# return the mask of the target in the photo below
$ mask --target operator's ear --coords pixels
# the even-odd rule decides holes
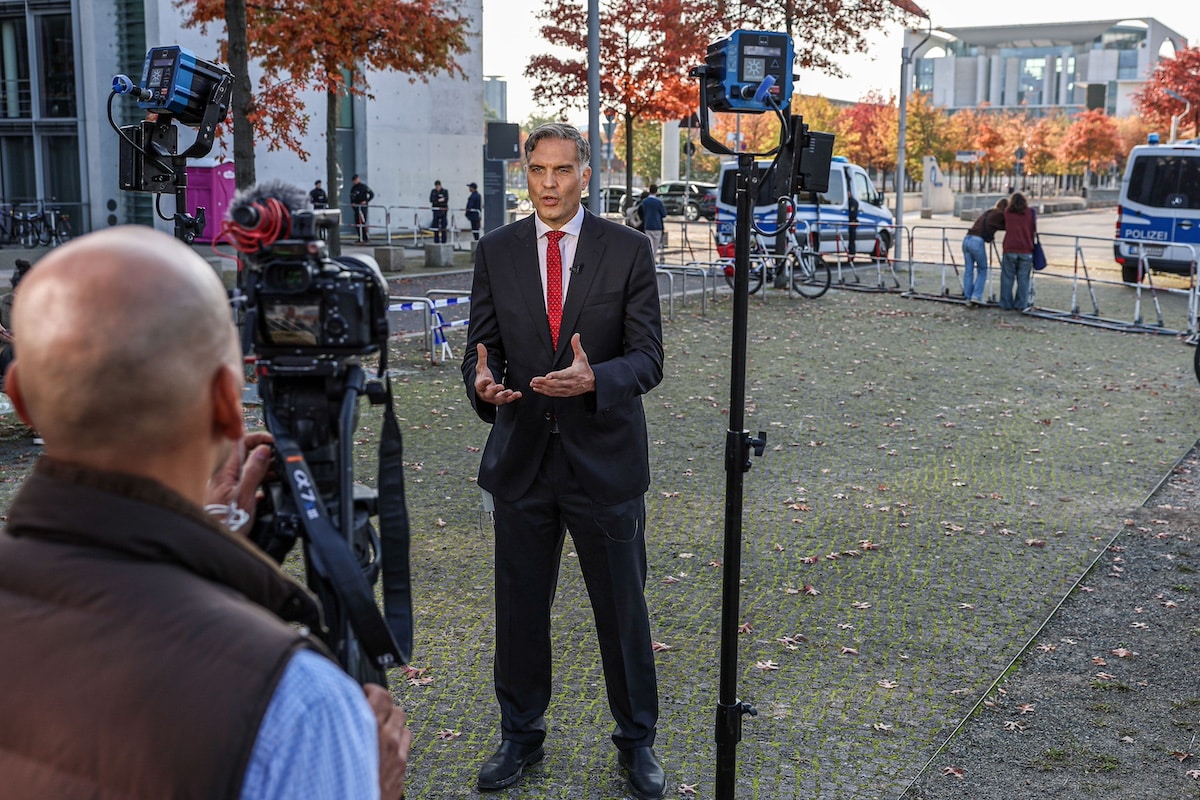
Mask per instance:
[[[21,391],[18,375],[17,363],[14,359],[8,368],[4,376],[4,391],[10,399],[19,418],[29,427],[36,428],[30,418],[26,404]]]
[[[222,364],[214,373],[210,387],[213,412],[214,434],[232,441],[240,441],[245,433],[242,400],[242,380],[237,368],[229,364]]]

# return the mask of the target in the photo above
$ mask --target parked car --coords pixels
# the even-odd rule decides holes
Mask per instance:
[[[678,181],[659,183],[658,195],[665,207],[668,215],[683,215],[687,221],[694,221],[702,217],[710,220],[716,217],[717,186],[709,183]]]
[[[601,187],[601,213],[620,214],[624,211],[623,203],[625,196],[625,188],[622,186],[609,186],[607,187]],[[584,194],[582,198],[582,202],[584,206],[590,209],[589,194]],[[635,189],[635,198],[637,195],[638,190]]]
[[[515,192],[506,192],[505,196],[506,208],[508,210],[516,210],[519,205],[519,199]]]

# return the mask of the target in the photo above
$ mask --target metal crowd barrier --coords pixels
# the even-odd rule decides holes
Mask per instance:
[[[410,296],[389,296],[388,312],[421,311],[425,348],[429,351],[431,363],[438,364],[445,359],[453,359],[453,353],[446,339],[445,329],[468,325],[468,319],[446,321],[439,309],[460,305],[469,305],[470,297],[461,295],[461,290],[434,289],[428,291],[424,297]]]
[[[1160,286],[1149,268],[1151,242],[1069,234],[1040,233],[1039,237],[1049,261],[1047,268],[1036,272],[1031,280],[1031,306],[1026,315],[1127,332],[1196,336],[1200,331],[1197,318],[1200,307],[1197,279],[1197,247],[1184,244],[1174,246],[1189,249],[1191,266],[1185,289]],[[919,299],[965,304],[958,254],[966,228],[944,226],[914,226],[908,234],[908,254],[909,286],[903,296]],[[1100,253],[1109,259],[1115,242],[1125,242],[1137,250],[1142,281],[1132,283],[1095,277],[1089,268],[1088,253]],[[1001,246],[994,241],[989,248],[989,264],[985,287],[985,305],[996,303],[1002,264]],[[1182,325],[1168,326],[1162,301],[1174,297],[1185,298],[1185,320]],[[1101,312],[1101,294],[1110,302],[1129,301],[1126,289],[1133,291],[1130,317],[1107,315]],[[1153,309],[1154,322],[1146,322],[1143,312],[1143,302],[1148,302]],[[940,259],[929,258],[934,241],[940,249]],[[1081,308],[1081,297],[1085,293],[1091,307],[1086,313]],[[1044,295],[1054,296],[1039,301],[1036,290],[1040,284]],[[1069,295],[1059,291],[1069,283]],[[917,249],[925,250],[921,259],[916,256]]]

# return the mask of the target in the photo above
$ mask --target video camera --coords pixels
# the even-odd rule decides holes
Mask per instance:
[[[402,446],[389,383],[385,382],[388,329],[386,283],[374,259],[363,256],[330,258],[322,235],[340,223],[340,210],[312,210],[302,189],[282,182],[268,182],[236,195],[219,237],[242,254],[238,283],[244,353],[253,352],[265,424],[273,436],[279,479],[266,484],[251,539],[281,563],[299,539],[303,544],[306,581],[322,603],[328,630],[324,637],[345,669],[359,681],[386,684],[384,669],[406,663],[411,651],[412,629],[408,571],[408,520],[404,496]],[[360,398],[365,395],[372,404],[385,404],[377,491],[355,484],[353,446]],[[360,359],[378,355],[378,376],[369,381]],[[374,602],[375,588],[382,579],[386,620]],[[378,532],[370,521],[379,516]]]

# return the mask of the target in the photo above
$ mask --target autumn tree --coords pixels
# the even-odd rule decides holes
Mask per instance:
[[[230,39],[222,43],[225,58],[235,54],[229,44],[240,40],[238,12],[244,10],[244,28],[248,54],[261,70],[257,93],[239,105],[236,86],[233,106],[235,171],[239,188],[254,183],[253,141],[245,141],[249,126],[272,150],[288,148],[304,159],[308,158],[299,141],[307,131],[308,115],[297,99],[300,91],[307,88],[324,89],[327,101],[325,119],[327,186],[330,197],[338,197],[337,138],[338,103],[348,94],[371,97],[365,74],[367,70],[392,70],[409,74],[410,81],[427,80],[429,75],[444,72],[455,77],[464,74],[454,58],[468,51],[468,20],[460,15],[451,0],[324,0],[276,0],[269,4],[246,4],[244,0],[176,0],[188,26],[225,23]],[[248,172],[240,169],[244,160],[249,165]],[[250,125],[239,124],[239,115]]]
[[[798,92],[793,95],[791,110],[793,114],[801,115],[811,130],[832,133],[840,140],[843,135],[840,127],[842,123],[841,109],[827,98],[820,95],[804,95]]]
[[[909,176],[923,176],[923,157],[929,155],[943,163],[947,160],[947,148],[944,133],[946,126],[945,115],[939,107],[934,106],[928,93],[916,92],[908,96],[907,109],[906,157],[905,170]],[[889,134],[892,139],[898,139],[897,130],[899,115]]]
[[[698,108],[698,85],[688,74],[691,68],[703,62],[708,40],[722,25],[720,5],[704,0],[599,0],[599,47],[600,99],[603,107],[614,108],[622,119],[627,190],[632,189],[634,125],[637,120],[658,121],[682,118]],[[534,100],[546,108],[586,108],[588,83],[587,5],[576,0],[550,0],[537,16],[543,22],[541,37],[556,52],[533,57],[524,74],[536,82],[533,92]]]
[[[867,35],[891,23],[911,21],[914,17],[890,0],[858,0],[852,3],[832,3],[825,0],[758,0],[738,3],[732,14],[733,27],[760,30],[783,30],[796,41],[796,66],[840,77],[846,74],[837,62],[846,52],[866,52],[868,48]]]
[[[894,96],[887,98],[877,91],[872,91],[841,113],[840,129],[843,135],[843,142],[837,145],[836,150],[845,155],[852,161],[870,169],[885,171],[895,167],[897,118],[896,100]]]
[[[1182,123],[1183,131],[1190,131],[1192,136],[1200,136],[1200,47],[1178,49],[1174,57],[1160,60],[1153,74],[1140,91],[1134,95],[1134,101],[1141,113],[1150,123],[1169,129],[1172,117],[1184,113],[1185,103],[1168,94],[1168,89],[1190,102],[1190,111]]]
[[[1115,122],[1100,109],[1092,109],[1081,114],[1070,124],[1064,136],[1060,149],[1060,156],[1066,163],[1081,164],[1091,172],[1114,165],[1121,152],[1121,144]]]

